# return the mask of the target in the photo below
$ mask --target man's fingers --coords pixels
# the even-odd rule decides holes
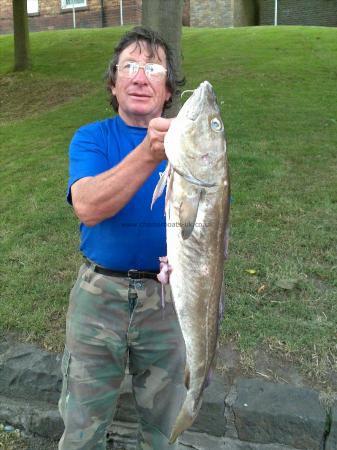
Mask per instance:
[[[166,133],[173,119],[169,118],[170,119],[166,118],[159,117],[151,120],[149,124],[149,128],[151,128],[159,132],[161,132]]]
[[[166,157],[164,146],[164,139],[167,132],[173,119],[171,118],[168,119],[160,117],[152,119],[149,123],[147,135],[146,140],[149,146],[148,149],[154,159],[159,162],[167,158]]]

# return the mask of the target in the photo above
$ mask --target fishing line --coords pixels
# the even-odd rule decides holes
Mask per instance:
[[[184,90],[181,94],[181,99],[185,93],[192,93],[195,91],[193,90]]]

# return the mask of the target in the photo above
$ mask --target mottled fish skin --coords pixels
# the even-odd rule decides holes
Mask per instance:
[[[170,283],[177,314],[186,345],[186,372],[187,396],[171,433],[170,442],[174,442],[181,433],[192,425],[200,409],[203,393],[216,351],[225,254],[227,251],[229,203],[229,183],[225,136],[219,109],[211,83],[204,81],[194,92],[181,109],[177,117],[172,123],[165,137],[165,150],[172,168],[168,179],[166,210],[168,262],[172,268]],[[190,180],[196,179],[199,183],[194,183]]]

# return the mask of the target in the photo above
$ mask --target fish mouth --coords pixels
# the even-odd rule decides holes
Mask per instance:
[[[186,105],[187,112],[186,113],[187,118],[193,121],[197,119],[202,109],[202,105],[206,102],[210,103],[212,102],[216,102],[216,98],[213,89],[212,85],[206,80],[200,84],[198,88],[194,90],[193,94],[191,96],[186,102],[184,106]]]

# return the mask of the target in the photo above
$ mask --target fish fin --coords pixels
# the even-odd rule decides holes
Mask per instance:
[[[190,388],[190,371],[188,365],[186,365],[185,368],[184,379],[184,383],[187,390]]]
[[[224,238],[224,257],[226,261],[228,259],[228,255],[229,237],[229,226],[228,223],[225,229]]]
[[[206,378],[205,379],[203,389],[206,389],[211,383],[214,377],[215,370],[216,366],[216,362],[214,362],[215,358],[214,358],[211,366],[209,370]]]
[[[180,170],[180,168],[178,169],[175,167],[173,167],[174,171],[176,172],[183,178],[190,183],[201,187],[212,187],[216,186],[216,183],[210,183],[199,179],[192,175],[190,171],[188,169],[184,169]]]
[[[197,195],[190,197],[185,197],[181,203],[179,211],[179,217],[182,236],[184,240],[189,238],[193,231],[195,223],[197,216],[200,199],[202,194],[202,190],[198,190]]]
[[[164,190],[167,183],[167,182],[171,168],[170,164],[167,164],[167,165],[164,172],[160,174],[160,178],[157,184],[153,193],[151,205],[151,211],[155,202],[162,194]]]
[[[170,163],[169,162],[170,167],[168,175],[167,187],[166,191],[165,204],[165,210],[166,212],[169,202],[172,192],[173,180],[174,176],[174,172]]]
[[[225,284],[223,280],[219,302],[218,321],[218,325],[220,328],[220,323],[223,319],[224,318],[225,302],[224,298]]]

